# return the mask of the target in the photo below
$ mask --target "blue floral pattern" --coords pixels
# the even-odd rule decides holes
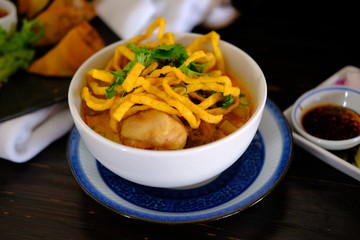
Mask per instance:
[[[263,118],[258,131],[249,147],[241,158],[213,181],[200,187],[189,189],[167,189],[147,187],[130,182],[114,174],[99,163],[96,159],[88,150],[82,141],[76,128],[70,134],[67,153],[70,168],[77,182],[86,193],[101,204],[122,215],[128,217],[152,222],[165,223],[187,223],[218,219],[235,214],[257,203],[273,190],[285,175],[291,163],[293,145],[291,131],[285,118],[275,104],[267,100]]]
[[[249,187],[249,186],[257,177],[262,168],[265,151],[265,146],[261,135],[258,131],[251,144],[242,156],[229,168],[211,182],[203,186],[189,189],[169,189],[149,187],[137,184],[124,179],[113,173],[98,162],[97,163],[99,172],[105,183],[119,196],[127,201],[144,208],[157,211],[177,213],[197,211],[208,209],[220,205],[229,201],[239,195]]]

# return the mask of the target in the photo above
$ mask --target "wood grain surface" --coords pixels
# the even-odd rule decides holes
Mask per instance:
[[[19,164],[0,159],[0,239],[6,240],[17,239],[25,240],[42,239],[139,239],[147,240],[158,239],[225,239],[229,240],[262,239],[293,240],[297,239],[326,240],[332,239],[345,240],[360,239],[360,186],[359,182],[326,164],[294,144],[292,163],[285,177],[271,193],[255,205],[235,215],[219,220],[194,224],[174,225],[154,224],[126,218],[108,209],[91,198],[81,189],[71,174],[66,154],[68,134],[55,142],[27,163]],[[360,22],[351,1],[335,1],[334,6],[326,3],[316,6],[311,1],[255,1],[234,1],[243,14],[234,24],[218,31],[223,39],[239,47],[255,59],[263,70],[268,83],[269,97],[282,111],[292,104],[302,93],[314,87],[345,66],[350,65],[360,67],[360,43],[358,35]],[[102,29],[103,34],[109,39],[109,43],[117,39],[108,29]],[[204,34],[210,30],[198,26],[192,31]],[[103,23],[97,18],[93,23],[99,26]]]

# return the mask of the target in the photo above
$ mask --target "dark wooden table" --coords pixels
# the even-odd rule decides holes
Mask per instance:
[[[294,144],[292,163],[285,177],[269,195],[255,205],[237,214],[224,219],[202,223],[178,225],[169,225],[149,223],[126,218],[104,207],[85,194],[73,177],[69,168],[66,154],[68,134],[52,144],[33,159],[22,165],[0,159],[0,239],[75,239],[226,239],[230,240],[241,239],[304,239],[319,240],[337,239],[341,240],[360,239],[360,186],[359,182],[321,161]],[[326,4],[315,7],[311,1],[282,1],[280,2],[256,0],[252,1],[237,1],[236,5],[241,9],[242,15],[234,24],[218,31],[224,39],[240,47],[252,56],[262,68],[267,79],[269,97],[281,110],[285,110],[304,92],[316,86],[338,70],[348,65],[360,66],[360,42],[357,36],[360,28],[360,23],[355,7],[350,2],[336,1],[337,5],[330,6]],[[205,33],[209,30],[198,26],[193,32]]]

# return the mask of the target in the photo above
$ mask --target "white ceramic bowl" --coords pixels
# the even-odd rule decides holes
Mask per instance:
[[[80,115],[81,100],[80,93],[85,83],[86,72],[92,68],[103,68],[113,54],[116,47],[125,43],[124,40],[110,45],[92,56],[78,69],[71,82],[69,88],[68,100],[71,113],[80,136],[89,150],[103,165],[116,174],[128,180],[141,184],[155,187],[172,188],[183,187],[198,184],[213,178],[228,168],[242,155],[249,145],[257,130],[262,117],[267,97],[267,88],[265,78],[260,68],[253,59],[240,49],[221,40],[220,46],[226,61],[226,65],[229,72],[243,80],[250,91],[254,100],[254,112],[251,118],[242,128],[222,139],[209,144],[189,149],[166,151],[143,150],[122,145],[111,141],[94,132],[85,124]],[[189,33],[174,34],[177,42],[187,45],[200,35]]]
[[[341,150],[350,148],[360,144],[360,136],[345,140],[327,140],[318,138],[307,133],[301,123],[301,119],[304,113],[308,110],[316,106],[324,104],[334,104],[338,106],[349,108],[359,114],[360,112],[360,91],[355,89],[346,87],[338,86],[331,86],[329,87],[317,88],[307,92],[302,95],[295,103],[292,110],[291,114],[291,118],[292,124],[298,133],[314,143],[326,149],[331,150]]]
[[[6,16],[2,17],[0,17],[0,26],[2,26],[4,30],[8,31],[6,32],[11,32],[15,30],[16,29],[17,19],[17,9],[15,5],[15,4],[8,0],[0,0],[0,8],[8,13]]]

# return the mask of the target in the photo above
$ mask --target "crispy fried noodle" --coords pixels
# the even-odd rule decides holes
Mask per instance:
[[[109,126],[114,133],[119,133],[122,120],[144,111],[153,110],[161,111],[179,119],[192,129],[198,129],[202,122],[217,124],[223,121],[223,116],[238,107],[241,95],[239,86],[234,86],[232,81],[225,71],[225,65],[223,55],[219,47],[220,36],[214,31],[196,38],[192,43],[187,46],[177,43],[174,34],[165,32],[166,21],[160,17],[155,20],[148,28],[144,34],[132,38],[125,44],[117,47],[113,56],[103,69],[90,69],[87,74],[87,84],[83,89],[81,95],[87,107],[95,111],[108,111],[110,115],[109,120]]]
[[[198,128],[201,120],[210,123],[216,123],[220,122],[224,114],[237,106],[240,89],[232,85],[230,78],[225,74],[224,59],[218,45],[220,37],[216,32],[211,32],[196,39],[186,48],[186,52],[180,54],[189,56],[178,66],[170,61],[182,57],[174,55],[172,59],[162,59],[159,53],[150,53],[155,49],[164,49],[162,53],[167,57],[167,51],[175,50],[175,36],[171,33],[164,33],[165,23],[164,18],[157,18],[148,28],[145,34],[130,39],[126,45],[122,45],[117,48],[113,57],[107,65],[105,70],[97,69],[91,69],[88,73],[88,87],[83,87],[82,96],[88,107],[98,111],[102,110],[111,109],[111,121],[120,122],[131,109],[140,105],[159,110],[174,115],[185,118],[192,128]],[[116,95],[106,97],[107,91],[110,85],[115,85],[117,80],[113,72],[122,73],[123,83],[115,86]],[[212,107],[223,100],[226,95],[231,95],[234,101],[230,108]],[[214,92],[207,97],[196,97],[197,101],[192,101],[191,97],[202,91]],[[143,42],[151,37],[157,28],[157,42]],[[211,43],[212,51],[208,51],[202,46],[207,43]],[[117,124],[111,124],[113,131],[118,132]],[[196,66],[202,64],[203,71],[199,72]],[[141,62],[142,54],[147,59]],[[145,64],[148,59],[151,64]],[[134,66],[129,69],[129,63]],[[195,69],[191,71],[190,64]],[[137,53],[140,57],[136,58]]]

